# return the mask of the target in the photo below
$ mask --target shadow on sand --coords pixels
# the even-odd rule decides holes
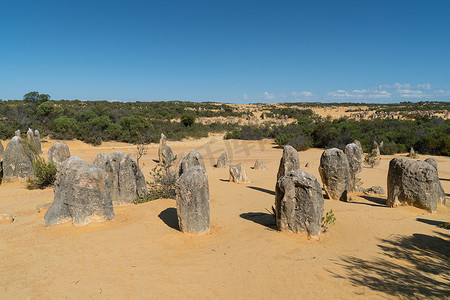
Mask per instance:
[[[271,190],[263,188],[252,186],[247,186],[247,188],[248,188],[262,192],[263,192],[267,193],[271,195],[275,195],[275,192]]]
[[[247,213],[243,213],[239,216],[242,218],[253,222],[274,230],[276,229],[276,223],[274,215],[268,213],[256,212],[249,212]]]
[[[172,208],[168,208],[161,212],[158,216],[166,225],[176,230],[179,230],[177,212],[176,208],[170,207]]]
[[[379,197],[370,196],[366,195],[359,196],[373,203],[377,204],[381,206],[386,206],[387,200],[383,198]]]
[[[398,236],[391,239],[382,239],[378,246],[382,251],[382,256],[371,260],[367,260],[351,256],[343,257],[337,264],[343,267],[346,274],[342,275],[330,271],[335,277],[349,280],[354,286],[364,286],[374,291],[381,292],[397,297],[410,299],[445,298],[450,296],[450,235],[438,232],[434,235],[414,234],[410,236]]]
[[[420,218],[416,218],[416,221],[418,221],[426,224],[433,225],[437,227],[442,228],[441,226],[447,222],[433,220]]]

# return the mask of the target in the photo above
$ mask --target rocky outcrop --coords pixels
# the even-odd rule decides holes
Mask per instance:
[[[179,227],[182,232],[194,233],[199,234],[206,232],[210,226],[209,186],[206,171],[200,166],[198,165],[185,169],[181,175],[177,180],[175,185],[177,213],[179,223]]]
[[[230,165],[229,168],[229,182],[239,183],[243,183],[248,182],[248,178],[244,167],[243,167],[241,163],[240,163],[236,165]]]
[[[197,167],[202,168],[206,173],[206,169],[205,164],[201,155],[198,151],[194,150],[191,150],[187,155],[182,158],[179,164],[178,171],[178,176],[180,176],[190,168]]]
[[[48,162],[52,162],[53,163],[58,167],[68,158],[71,156],[70,151],[68,145],[58,142],[57,142],[50,147],[48,151]]]
[[[319,172],[323,183],[324,189],[328,197],[332,199],[343,201],[348,201],[349,183],[350,174],[349,170],[349,166],[348,162],[347,157],[342,150],[336,148],[332,148],[324,151],[321,156],[319,168]]]
[[[227,168],[229,165],[229,161],[228,157],[227,152],[223,152],[219,157],[217,161],[216,167],[219,168]]]
[[[110,191],[111,196],[114,206],[132,204],[136,198],[141,197],[141,198],[146,196],[148,192],[144,176],[141,170],[130,154],[126,154],[122,152],[118,151],[111,154],[99,153],[93,163],[95,165],[105,171],[107,175],[105,181],[106,185]]]
[[[1,142],[0,140],[0,161],[3,160],[4,156],[4,148],[2,143]]]
[[[85,226],[94,221],[102,222],[108,220],[113,220],[115,216],[111,196],[109,189],[105,184],[107,175],[103,170],[96,166],[88,163],[77,157],[72,156],[62,163],[58,172],[54,187],[54,200],[52,204],[45,214],[45,225],[50,226],[63,223],[72,220],[74,226]]]
[[[418,159],[419,157],[417,153],[416,153],[412,147],[411,146],[410,151],[408,155],[409,158],[414,159]]]
[[[280,177],[284,176],[287,172],[292,171],[299,169],[300,169],[300,164],[297,150],[291,146],[290,145],[286,145],[283,149],[283,153],[281,158],[277,175],[277,182]]]
[[[163,133],[161,133],[160,144],[158,151],[158,158],[160,163],[169,164],[173,162],[175,158],[175,157],[171,149],[167,144],[166,137]]]
[[[33,151],[28,144],[23,141],[20,137],[16,136],[11,139],[11,141],[7,145],[3,162],[3,182],[25,182],[29,176],[34,176],[34,169],[33,162],[35,155]]]
[[[266,168],[265,164],[259,159],[257,159],[254,164],[254,165],[253,169],[256,170],[265,170]]]
[[[439,185],[439,203],[443,204],[444,206],[446,203],[446,195],[444,190],[440,181],[438,181]],[[435,158],[431,157],[424,160],[425,162],[433,166],[438,174],[438,179],[439,177],[439,175],[437,161]]]
[[[361,172],[363,164],[363,150],[354,143],[352,143],[345,146],[345,152],[349,166],[349,183],[348,181],[349,188],[349,192],[352,192],[357,190],[358,181],[357,178],[357,174]]]
[[[275,200],[276,206],[276,223],[279,230],[286,230],[296,232],[304,232],[311,236],[318,236],[321,231],[321,224],[323,212],[323,205],[324,203],[321,186],[315,177],[299,169],[297,170],[288,172],[283,176],[278,179],[277,183],[278,193]]]
[[[437,169],[428,163],[423,161],[417,161],[406,158],[395,158],[390,161],[387,182],[387,207],[396,207],[400,205],[411,205],[425,209],[431,212],[436,212],[439,199],[439,181]]]
[[[16,136],[20,137],[21,133],[20,129],[19,129],[15,131],[15,136]]]

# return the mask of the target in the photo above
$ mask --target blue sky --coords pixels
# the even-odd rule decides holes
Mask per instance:
[[[450,1],[393,1],[347,1],[343,0],[277,1],[169,1],[121,1],[107,0],[78,1],[0,0],[0,100],[21,99],[24,94],[32,90],[50,94],[55,99],[142,101],[151,100],[217,101],[237,103],[260,102],[315,101],[386,102],[433,100],[450,101]]]

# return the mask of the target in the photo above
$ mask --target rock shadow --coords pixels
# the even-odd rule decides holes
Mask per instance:
[[[416,218],[416,221],[431,225],[433,225],[437,227],[442,228],[441,226],[447,222],[442,221],[438,221],[434,220],[420,218]],[[446,228],[449,229],[450,229],[450,228]]]
[[[248,220],[274,230],[276,229],[276,223],[275,216],[271,214],[267,213],[259,212],[250,212],[246,213],[241,213],[240,217],[246,220]]]
[[[395,297],[413,299],[445,298],[450,296],[450,278],[449,274],[450,266],[450,235],[434,231],[435,235],[415,234],[411,236],[398,236],[391,239],[381,239],[379,246],[383,256],[367,260],[352,256],[342,257],[340,262],[335,262],[344,268],[344,275],[329,271],[337,278],[348,280],[353,286],[364,286],[376,292],[382,292]]]
[[[180,230],[178,222],[177,212],[176,208],[170,207],[172,208],[168,208],[161,212],[158,216],[166,225],[176,230]]]
[[[271,195],[275,195],[275,192],[271,190],[263,188],[252,186],[247,186],[247,188],[248,188],[259,191],[267,193]]]
[[[387,200],[383,198],[372,196],[365,195],[361,195],[360,197],[365,199],[373,203],[375,203],[381,206],[386,206],[387,202]]]
[[[440,181],[450,181],[450,179],[443,178],[439,178]]]

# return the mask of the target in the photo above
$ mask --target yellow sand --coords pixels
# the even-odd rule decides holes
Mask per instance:
[[[325,199],[325,211],[333,210],[338,221],[318,241],[308,240],[307,236],[274,231],[268,212],[275,201],[273,194],[278,166],[282,151],[270,141],[225,141],[217,136],[199,140],[188,140],[168,143],[177,155],[197,149],[204,157],[209,178],[211,201],[211,230],[206,234],[199,236],[181,233],[177,228],[177,220],[174,200],[162,199],[143,204],[115,208],[116,220],[112,222],[96,223],[83,228],[76,228],[70,223],[47,228],[43,225],[45,211],[37,212],[36,205],[53,202],[53,189],[28,191],[23,184],[1,184],[0,189],[0,213],[11,213],[16,218],[13,224],[0,224],[0,299],[163,299],[167,298],[226,299],[348,299],[352,298],[371,299],[449,296],[449,230],[439,228],[436,221],[450,221],[449,207],[439,207],[437,214],[431,214],[413,207],[385,208],[385,196],[352,195],[353,200],[350,204]],[[93,147],[78,141],[67,141],[72,154],[92,163],[98,153],[120,151],[135,154],[135,146],[123,143],[104,143],[99,147]],[[243,163],[251,182],[247,184],[228,183],[228,170],[213,168],[219,154],[226,149],[232,163]],[[380,165],[374,168],[364,168],[360,175],[364,187],[379,185],[386,189],[386,179],[389,160],[395,156],[383,156]],[[311,149],[299,154],[302,168],[320,179],[317,169],[322,149]],[[450,192],[450,157],[437,157],[441,181],[445,190]],[[143,171],[147,180],[157,157],[158,145],[152,144],[143,160]],[[250,169],[257,157],[265,163],[267,170]],[[48,149],[55,141],[47,141],[42,144],[45,158]],[[431,264],[436,274],[424,271]],[[414,287],[424,288],[414,294]],[[310,168],[303,167],[309,161]]]

